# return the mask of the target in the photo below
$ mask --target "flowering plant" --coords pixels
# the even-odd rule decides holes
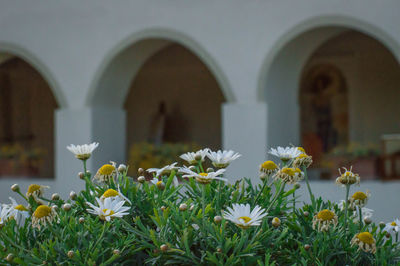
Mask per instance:
[[[294,265],[384,265],[397,263],[400,256],[398,241],[398,219],[390,223],[377,225],[371,221],[371,210],[365,208],[370,194],[359,191],[350,196],[350,188],[360,182],[360,177],[350,169],[344,169],[335,182],[344,187],[345,200],[338,204],[315,197],[308,182],[307,169],[313,161],[302,148],[278,149],[270,151],[282,159],[280,163],[266,161],[260,165],[261,184],[255,185],[248,179],[242,179],[230,184],[231,177],[226,175],[225,168],[241,156],[233,152],[217,152],[217,156],[207,149],[181,156],[191,162],[189,166],[182,167],[174,164],[158,169],[151,169],[154,178],[150,182],[143,178],[144,170],[140,170],[137,182],[127,175],[127,167],[112,162],[101,167],[93,177],[86,169],[86,161],[90,156],[85,149],[85,157],[81,157],[76,147],[75,157],[83,161],[84,171],[78,174],[85,183],[85,189],[78,193],[71,191],[69,199],[63,200],[57,193],[48,198],[44,197],[48,187],[35,184],[30,185],[25,195],[17,184],[11,188],[26,202],[20,205],[13,199],[11,204],[3,204],[0,209],[0,263],[6,264],[41,265],[49,264],[86,265],[136,264],[213,265]],[[301,205],[295,194],[304,179],[311,199]],[[208,157],[209,163],[224,167],[203,169]]]

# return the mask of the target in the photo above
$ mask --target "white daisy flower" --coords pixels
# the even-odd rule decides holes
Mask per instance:
[[[130,214],[127,211],[131,208],[127,207],[124,207],[125,201],[117,198],[113,198],[109,197],[107,199],[106,197],[104,201],[96,197],[96,200],[98,204],[98,206],[96,206],[89,202],[85,203],[92,209],[87,209],[87,212],[96,215],[98,215],[102,220],[109,221],[113,218],[117,217],[120,218],[124,216]]]
[[[400,231],[400,221],[399,219],[395,219],[393,222],[389,223],[387,223],[383,230],[384,231],[389,232],[387,233],[391,233],[396,232],[396,233]]]
[[[336,184],[344,186],[348,185],[359,184],[360,182],[360,178],[358,174],[352,172],[352,166],[349,170],[344,167],[342,168],[345,170],[343,174],[342,175],[340,168],[339,171],[340,176],[336,178]]]
[[[362,216],[364,218],[372,218],[374,210],[364,207],[361,208]],[[355,210],[355,208],[350,205],[350,202],[348,206],[349,207],[349,211],[353,211],[350,214],[350,215],[355,217],[354,220],[356,222],[360,221],[358,216],[359,214],[357,210]],[[342,200],[337,204],[340,210],[344,211],[344,208],[345,202],[346,201]]]
[[[9,207],[7,206],[3,206],[5,205],[1,206],[0,204],[0,226],[1,228],[8,219],[9,209]]]
[[[32,227],[40,229],[42,225],[43,226],[46,226],[47,224],[51,224],[57,216],[55,209],[49,206],[45,205],[41,205],[36,208],[36,209],[32,216]]]
[[[223,151],[219,150],[216,152],[211,151],[209,150],[206,156],[211,160],[213,165],[218,168],[225,168],[233,161],[242,156],[238,153],[231,150],[227,151],[225,150]]]
[[[101,167],[99,168],[97,172],[93,178],[99,182],[105,182],[109,181],[114,178],[117,177],[118,174],[115,162],[109,162],[112,164],[105,164]]]
[[[286,161],[297,158],[301,153],[303,152],[296,147],[283,147],[279,146],[275,149],[276,148],[271,148],[269,152],[269,154],[273,155],[280,158],[282,161]]]
[[[354,205],[361,207],[364,207],[367,203],[370,196],[370,191],[368,190],[367,189],[366,193],[359,191],[356,192],[351,196],[350,201],[351,204]]]
[[[225,171],[225,169],[220,169],[215,172],[203,173],[198,173],[194,172],[188,168],[186,167],[182,167],[184,168],[180,168],[179,171],[180,172],[184,174],[182,177],[193,177],[197,180],[196,181],[202,184],[207,184],[211,182],[212,180],[216,180],[227,181],[227,179],[220,177],[219,176],[223,174]]]
[[[357,234],[352,238],[351,242],[351,246],[355,246],[357,245],[359,246],[358,250],[362,250],[366,252],[371,252],[369,253],[375,254],[376,250],[376,242],[372,234],[368,232],[362,232]]]
[[[188,152],[184,154],[183,154],[179,157],[184,160],[190,164],[196,164],[198,160],[201,160],[203,162],[209,150],[208,148],[204,149],[203,149],[196,152]]]
[[[10,219],[14,219],[19,226],[23,226],[25,224],[25,220],[30,216],[28,209],[23,205],[21,204],[17,204],[17,202],[11,197],[9,197],[12,203],[13,204],[9,205],[9,211],[8,216]]]
[[[108,189],[104,192],[100,198],[103,202],[106,198],[111,198],[115,199],[116,198],[120,200],[124,200],[130,204],[131,204],[131,202],[127,197],[123,195],[118,186],[118,191],[113,189]]]
[[[227,211],[223,211],[223,217],[227,220],[229,220],[239,227],[243,229],[247,229],[251,226],[258,226],[262,223],[262,218],[268,214],[259,206],[257,204],[251,212],[249,204],[232,204],[232,208],[228,206]]]
[[[176,166],[177,162],[174,163],[166,166],[165,166],[161,168],[151,168],[147,169],[147,172],[151,173],[155,173],[157,178],[158,177],[164,175],[169,175],[173,170],[177,170],[179,168]]]
[[[44,189],[46,189],[50,188],[49,186],[45,186],[34,184],[30,184],[32,185],[29,185],[26,195],[27,199],[28,198],[32,196],[36,201],[40,200],[38,198],[42,196],[44,193]]]
[[[90,144],[76,145],[70,144],[69,146],[65,147],[74,154],[76,158],[81,160],[85,160],[89,159],[93,151],[98,147],[99,143],[95,142],[94,142]]]

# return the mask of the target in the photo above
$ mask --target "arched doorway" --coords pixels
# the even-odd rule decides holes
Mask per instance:
[[[97,73],[88,96],[87,104],[92,107],[93,117],[113,117],[101,126],[107,130],[95,130],[92,138],[101,143],[103,150],[108,152],[98,152],[93,155],[93,164],[100,164],[110,160],[129,163],[131,174],[136,175],[135,170],[141,163],[136,160],[128,160],[131,150],[132,143],[145,143],[137,150],[147,153],[160,143],[173,143],[179,146],[166,147],[169,153],[166,157],[175,159],[179,151],[209,146],[213,148],[219,148],[222,142],[221,117],[221,104],[224,100],[233,101],[233,94],[230,90],[225,76],[213,58],[196,42],[190,38],[174,31],[156,29],[137,33],[123,41],[106,56],[105,60]],[[161,165],[150,160],[146,167],[156,167]],[[167,122],[167,126],[159,126]],[[116,127],[119,130],[109,130]],[[148,142],[152,143],[149,149]]]
[[[54,112],[57,107],[57,103],[48,84],[38,71],[23,59],[12,54],[0,53],[0,163],[1,167],[0,176],[5,177],[54,178]]]
[[[207,147],[214,149],[221,149],[221,105],[225,100],[217,82],[213,75],[202,61],[188,49],[181,45],[174,43],[163,48],[150,57],[139,70],[131,86],[124,105],[127,112],[127,140],[128,154],[132,165],[137,164],[134,168],[145,167],[156,164],[152,167],[159,167],[177,160],[179,153],[185,152],[185,147],[189,149]],[[148,147],[147,154],[141,154],[143,147]],[[143,156],[148,159],[142,160]]]
[[[314,172],[310,173],[312,178],[336,178],[338,166],[353,166],[366,180],[385,176],[385,151],[382,147],[386,135],[397,136],[400,132],[399,105],[394,103],[400,100],[398,90],[400,83],[400,67],[396,59],[386,46],[371,35],[343,26],[330,26],[320,27],[301,33],[282,46],[269,63],[265,81],[265,99],[268,105],[268,143],[272,146],[289,144],[311,146],[311,153],[317,154]],[[387,39],[383,33],[380,40]],[[311,99],[306,97],[314,99],[314,107]],[[394,44],[389,42],[391,48]]]

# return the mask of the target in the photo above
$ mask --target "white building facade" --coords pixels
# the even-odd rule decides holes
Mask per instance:
[[[94,0],[86,1],[10,1],[0,0],[0,53],[13,55],[23,59],[36,69],[49,84],[58,106],[54,116],[54,138],[55,178],[42,180],[4,178],[0,179],[1,190],[0,201],[5,202],[11,193],[9,186],[18,182],[23,189],[33,182],[50,185],[54,191],[62,191],[65,196],[71,190],[79,191],[83,184],[77,177],[77,172],[81,170],[81,165],[65,147],[70,144],[81,144],[96,141],[101,143],[88,164],[92,172],[107,161],[126,162],[126,115],[124,104],[132,82],[141,68],[149,58],[172,43],[180,44],[198,57],[213,75],[225,99],[221,107],[221,135],[222,147],[240,152],[244,156],[232,165],[230,170],[233,180],[245,176],[257,179],[258,165],[267,158],[267,147],[292,144],[301,145],[300,128],[299,85],[304,68],[310,58],[320,46],[336,36],[351,31],[363,34],[384,46],[398,63],[400,59],[400,2],[395,0],[365,0],[343,1],[300,0],[202,1],[173,0],[169,1],[151,1],[147,0],[119,1]],[[400,184],[395,181],[390,182],[372,181],[363,183],[362,188],[372,190],[371,207],[379,218],[392,219],[400,215],[400,208],[397,203]],[[344,191],[330,182],[314,181],[313,185],[316,194],[335,200],[342,198]],[[400,82],[390,98],[392,104],[393,124],[400,128]],[[376,98],[369,98],[370,109],[383,110],[382,106],[374,105]],[[349,128],[361,118],[350,116]]]

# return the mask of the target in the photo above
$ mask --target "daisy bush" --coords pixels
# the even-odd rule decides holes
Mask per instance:
[[[213,151],[205,149],[180,155],[185,164],[172,163],[161,168],[138,169],[138,178],[132,178],[127,175],[129,167],[115,162],[106,162],[95,170],[93,176],[86,168],[86,162],[99,144],[95,143],[87,145],[71,145],[67,147],[83,164],[83,171],[78,174],[84,189],[78,193],[71,191],[68,198],[63,199],[56,193],[49,196],[49,187],[32,183],[25,193],[16,183],[10,189],[17,194],[6,203],[0,205],[0,264],[5,265],[215,265],[386,265],[399,264],[400,254],[398,236],[400,229],[400,220],[395,217],[390,221],[375,224],[372,220],[373,210],[367,208],[371,192],[358,191],[356,185],[363,181],[361,177],[350,169],[340,169],[336,184],[343,188],[343,201],[336,203],[315,197],[308,181],[307,169],[312,163],[312,158],[301,147],[277,147],[268,151],[277,160],[261,162],[257,185],[246,178],[238,180],[228,174],[227,168],[242,156],[234,151]],[[307,202],[300,202],[296,193],[301,184],[307,187],[308,198]],[[153,175],[150,181],[145,175]]]

